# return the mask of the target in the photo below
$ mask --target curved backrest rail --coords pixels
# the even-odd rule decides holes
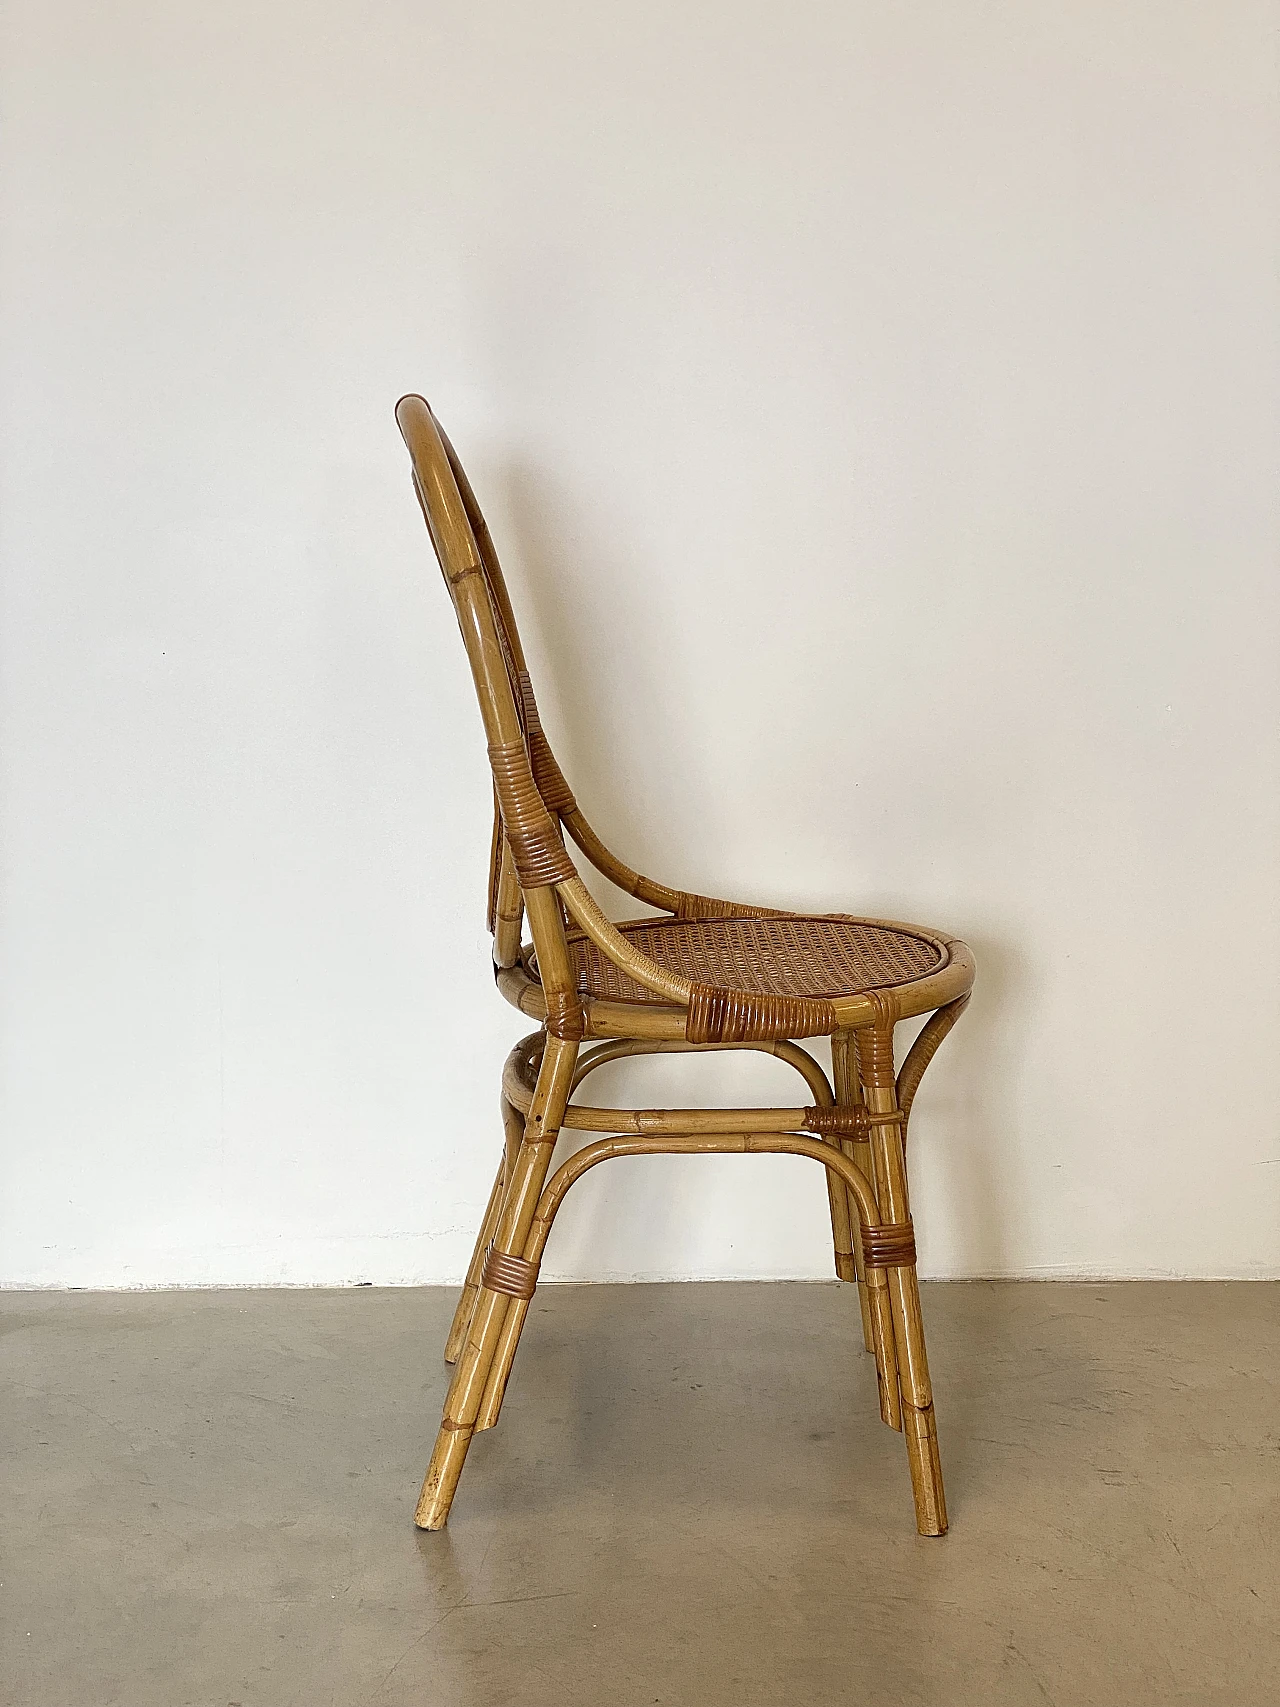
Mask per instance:
[[[454,446],[423,398],[409,395],[397,407],[397,419],[415,464],[415,485],[438,556],[453,549],[457,566],[444,572],[453,591],[458,577],[480,567],[535,785],[553,819],[565,829],[588,860],[610,881],[647,904],[684,914],[690,902],[702,902],[633,871],[604,844],[584,816],[559,765],[542,726],[518,628],[499,558],[476,495]],[[504,879],[501,809],[496,795],[488,890],[488,926],[495,936],[495,958],[501,966],[511,966],[519,947],[521,900],[513,866]],[[443,510],[441,521],[432,521],[438,507]]]
[[[501,572],[485,527],[478,539],[471,515],[480,516],[470,487],[459,484],[457,466],[425,400],[411,394],[397,404],[396,417],[413,465],[414,484],[439,564],[451,596],[471,667],[485,731],[501,832],[495,836],[490,884],[491,920],[502,939],[499,964],[512,964],[519,945],[519,902],[523,894],[577,877],[576,869],[561,839],[557,818],[538,789],[531,760],[527,726],[524,659]],[[564,983],[556,968],[569,967],[558,906],[529,908],[535,944],[548,986]]]

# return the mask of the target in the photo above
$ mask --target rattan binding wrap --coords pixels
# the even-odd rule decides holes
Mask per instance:
[[[691,987],[685,1036],[690,1043],[750,1042],[829,1035],[838,1028],[833,1004],[820,998],[798,998],[739,991],[695,983]]]
[[[868,1226],[864,1223],[861,1227],[861,1241],[864,1265],[868,1269],[882,1269],[909,1266],[915,1263],[916,1257],[913,1223],[909,1219],[905,1222]]]
[[[837,1105],[832,1107],[810,1107],[805,1110],[804,1126],[806,1130],[825,1137],[857,1139],[865,1136],[875,1125],[905,1125],[904,1116],[898,1112],[875,1114],[860,1106]]]
[[[581,1002],[568,992],[546,987],[544,994],[546,1005],[546,1030],[558,1038],[580,1041],[585,1036],[585,1021]]]
[[[490,745],[488,751],[505,834],[522,887],[528,888],[544,887],[576,877],[576,869],[560,838],[557,826],[535,784],[524,742]]]
[[[538,1265],[520,1257],[502,1252],[491,1246],[487,1252],[481,1275],[481,1283],[488,1290],[505,1294],[517,1299],[528,1300],[533,1297],[537,1281]]]

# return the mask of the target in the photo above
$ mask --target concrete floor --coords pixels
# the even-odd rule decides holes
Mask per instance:
[[[872,1363],[858,1350],[855,1293],[832,1284],[547,1288],[538,1294],[502,1425],[476,1441],[447,1532],[420,1535],[409,1520],[444,1388],[440,1349],[454,1298],[441,1290],[3,1295],[1,1698],[16,1707],[768,1707],[867,1701],[878,1707],[1276,1706],[1280,1699],[1279,1288],[1268,1284],[1125,1284],[934,1284],[924,1289],[953,1531],[941,1542],[916,1537],[902,1441],[877,1421]]]

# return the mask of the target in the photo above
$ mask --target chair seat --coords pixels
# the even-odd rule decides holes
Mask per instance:
[[[840,915],[786,915],[693,919],[663,918],[634,921],[618,927],[638,949],[667,970],[701,984],[762,995],[835,998],[908,983],[935,972],[945,961],[944,949],[929,937],[906,929]],[[589,999],[661,1006],[664,1000],[634,981],[585,937],[575,934],[569,941],[579,993]]]

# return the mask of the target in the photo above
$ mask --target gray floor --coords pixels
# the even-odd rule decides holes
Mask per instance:
[[[501,1427],[476,1441],[447,1532],[422,1536],[409,1521],[444,1388],[439,1352],[453,1297],[437,1290],[0,1296],[3,1387],[3,1701],[26,1707],[363,1707],[363,1703],[461,1707],[774,1707],[794,1703],[1143,1707],[1143,1703],[1273,1707],[1280,1699],[1279,1288],[1268,1284],[1122,1285],[932,1284],[925,1296],[953,1530],[942,1542],[915,1536],[902,1441],[877,1421],[872,1363],[854,1347],[856,1296],[835,1284],[546,1288],[538,1296]]]

